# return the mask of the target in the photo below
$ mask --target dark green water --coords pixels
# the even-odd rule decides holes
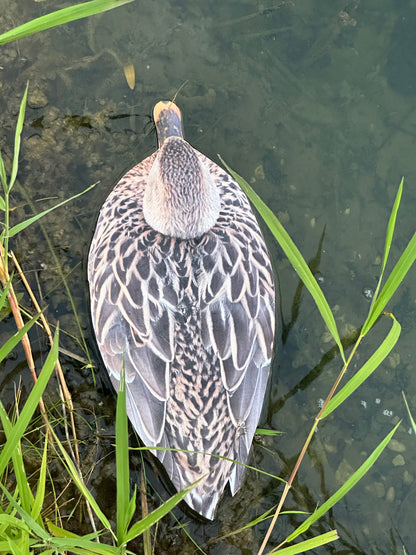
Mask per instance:
[[[391,259],[395,261],[415,229],[416,177],[416,64],[414,60],[416,3],[395,0],[352,0],[157,2],[137,1],[125,7],[0,47],[0,147],[6,160],[10,157],[17,110],[27,80],[31,81],[19,173],[20,186],[13,196],[15,222],[29,214],[22,187],[40,211],[51,204],[50,197],[62,200],[99,181],[94,190],[43,221],[52,246],[67,279],[92,358],[97,361],[88,311],[85,260],[99,206],[122,173],[156,149],[149,116],[156,100],[170,98],[186,82],[176,100],[183,112],[187,140],[215,161],[218,153],[247,180],[278,215],[307,260],[320,255],[318,276],[344,337],[364,322],[369,303],[362,291],[376,287],[387,221],[401,175],[405,175],[405,190]],[[371,472],[312,530],[315,535],[336,527],[342,539],[334,547],[318,548],[315,553],[378,554],[413,553],[416,545],[413,513],[416,500],[416,438],[411,433],[401,393],[403,389],[416,414],[416,384],[414,354],[416,283],[413,270],[389,307],[404,327],[395,351],[362,388],[319,427],[285,507],[309,512],[324,502],[368,455],[399,419],[403,419],[392,448],[388,447]],[[252,465],[287,479],[320,406],[340,369],[340,359],[326,356],[332,347],[313,301],[303,292],[294,315],[292,309],[298,281],[274,240],[268,241],[279,279],[285,336],[274,365],[269,403],[262,422],[284,433],[253,448]],[[94,468],[90,485],[103,508],[114,519],[113,394],[99,378],[106,371],[99,366],[96,389],[89,370],[65,355],[63,363],[79,417],[82,455]],[[257,551],[267,525],[212,545],[208,541],[239,527],[278,502],[283,487],[279,481],[251,472],[242,491],[232,500],[227,493],[213,525],[200,525],[178,510],[175,515],[206,553],[249,554]],[[59,321],[64,331],[79,337],[71,307],[42,231],[36,226],[16,238],[12,245],[37,292],[39,284],[50,321]],[[0,30],[5,30],[65,4],[26,0],[0,1]],[[169,516],[156,531],[156,553],[193,553],[195,548]],[[20,351],[0,368],[0,396],[4,403],[12,403],[14,383],[21,379],[25,389],[31,386]],[[383,320],[363,345],[350,375],[369,357],[389,329]],[[304,517],[282,515],[273,535],[273,545],[279,543]],[[128,88],[122,67],[130,62],[135,66],[135,90]],[[39,367],[46,348],[41,335],[32,339]],[[77,342],[64,334],[63,346],[83,357]],[[10,335],[14,323],[6,319],[0,326],[2,340]],[[74,532],[89,532],[86,522]],[[132,468],[139,469],[138,457],[133,457]]]

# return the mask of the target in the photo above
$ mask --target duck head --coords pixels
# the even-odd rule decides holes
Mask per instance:
[[[210,173],[208,165],[204,163],[203,158],[183,137],[181,112],[177,106],[171,102],[159,102],[154,109],[154,118],[158,136],[159,148],[152,167],[148,175],[143,202],[143,213],[147,224],[157,231],[165,235],[182,239],[190,239],[200,237],[214,226],[220,211],[220,195],[214,176]]]

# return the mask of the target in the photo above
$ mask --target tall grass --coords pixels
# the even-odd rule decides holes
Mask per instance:
[[[347,359],[346,357],[333,315],[319,285],[293,241],[276,217],[242,177],[235,172],[222,161],[247,195],[260,214],[313,298],[321,316],[337,345],[343,362],[340,372],[316,417],[285,487],[279,503],[258,554],[260,555],[264,552],[295,477],[319,423],[343,403],[379,366],[386,358],[396,344],[402,328],[392,313],[383,311],[401,284],[416,259],[416,234],[415,232],[383,285],[383,280],[392,242],[403,189],[403,178],[397,192],[387,227],[380,277],[369,310],[358,337]],[[345,496],[375,463],[399,426],[400,422],[393,428],[349,479],[301,525],[273,550],[269,553],[302,553],[295,548],[288,551],[282,547],[307,531],[309,527]],[[376,321],[382,315],[391,321],[391,327],[387,335],[373,354],[349,380],[338,390],[340,384],[352,362],[362,341],[372,329]]]

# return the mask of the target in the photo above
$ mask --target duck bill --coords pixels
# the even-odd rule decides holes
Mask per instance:
[[[180,110],[172,101],[160,101],[154,106],[153,115],[157,132],[159,148],[161,147],[168,138],[174,136],[183,137],[182,118]]]

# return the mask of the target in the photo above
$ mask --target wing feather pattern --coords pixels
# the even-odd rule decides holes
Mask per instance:
[[[167,400],[169,395],[169,368],[175,352],[173,333],[173,306],[178,302],[171,285],[162,280],[166,273],[163,260],[151,260],[149,253],[143,246],[143,242],[153,239],[146,236],[146,226],[138,203],[143,192],[147,175],[155,156],[151,156],[133,169],[120,181],[103,206],[91,247],[89,261],[89,275],[93,323],[101,354],[108,370],[114,387],[118,391],[122,361],[125,366],[128,415],[146,445],[158,445],[164,433]],[[135,233],[129,231],[129,224],[139,217]],[[147,233],[154,237],[154,233],[147,228]],[[135,203],[130,200],[135,197],[139,200]],[[134,185],[126,186],[130,179]]]
[[[220,184],[224,206],[217,224],[210,232],[210,239],[204,252],[203,263],[205,274],[199,283],[202,309],[202,335],[205,348],[214,347],[220,359],[223,385],[226,390],[230,415],[238,432],[232,456],[242,462],[246,461],[261,412],[270,366],[275,325],[273,276],[268,254],[260,230],[246,198],[234,181],[211,161],[203,157]],[[239,489],[245,467],[234,465],[230,479],[232,494]],[[216,237],[215,248],[213,244],[212,235]],[[217,285],[218,281],[222,284],[221,289]],[[237,212],[242,218],[235,218]]]
[[[226,456],[246,462],[261,410],[269,372],[274,332],[274,292],[272,272],[265,244],[246,197],[231,177],[201,154],[197,153],[216,181],[220,190],[222,206],[220,216],[213,228],[194,243],[198,258],[172,273],[172,265],[182,259],[181,241],[162,236],[147,226],[143,217],[141,205],[147,175],[153,163],[153,155],[127,173],[112,192],[103,206],[90,251],[89,274],[93,323],[100,350],[114,386],[118,391],[122,360],[125,365],[128,415],[145,445],[172,446],[166,432],[166,412],[170,394],[172,365],[175,358],[175,326],[181,310],[190,310],[187,306],[181,307],[181,291],[193,283],[197,289],[197,314],[201,345],[204,351],[214,353],[221,376],[218,380],[220,389],[226,394],[229,417],[234,427],[234,439],[228,440]],[[233,495],[239,489],[244,470],[243,466],[235,464],[222,480],[220,492],[212,489],[209,505],[198,487],[187,500],[192,506],[211,519],[225,483],[229,481]],[[156,451],[176,486],[187,485],[185,470],[193,464],[190,456]],[[209,406],[211,398],[197,400]],[[215,435],[215,431],[208,431],[205,436]],[[177,467],[181,459],[184,470]]]

